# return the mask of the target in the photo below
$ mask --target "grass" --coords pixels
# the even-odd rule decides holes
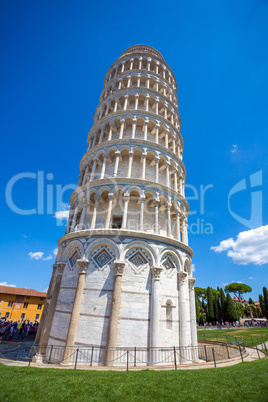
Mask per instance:
[[[243,337],[245,346],[250,346],[257,345],[262,343],[261,337],[266,341],[268,341],[268,328],[256,328],[242,328],[226,329],[204,330],[200,330],[197,332],[199,340],[204,340],[204,335],[206,340],[217,340],[225,342],[229,342],[229,336],[231,336],[231,340],[235,342],[235,337]]]
[[[0,393],[0,401],[107,401],[197,401],[219,401],[223,400],[232,401],[254,401],[259,400],[268,401],[268,359],[264,359],[248,363],[248,362],[225,368],[197,370],[149,371],[128,372],[71,370],[57,369],[43,369],[23,367],[9,367],[0,365],[0,376],[2,385]]]

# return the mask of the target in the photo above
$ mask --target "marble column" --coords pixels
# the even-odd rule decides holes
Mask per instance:
[[[140,206],[139,223],[139,230],[143,230],[144,214],[144,206],[145,196],[141,196],[140,199]]]
[[[108,196],[109,201],[108,204],[107,216],[106,218],[105,229],[109,229],[110,227],[111,214],[112,210],[113,202],[114,195],[111,193],[109,193]]]
[[[115,164],[114,168],[113,177],[117,177],[118,165],[119,165],[120,151],[115,151]]]
[[[171,208],[172,204],[170,202],[168,203],[167,204],[167,236],[170,237],[171,235]]]
[[[124,128],[125,120],[123,117],[120,121],[121,123],[120,131],[119,135],[119,139],[122,139],[123,137]]]
[[[191,340],[191,345],[196,348],[198,346],[197,333],[196,313],[195,294],[194,286],[196,279],[194,278],[190,278],[188,279],[189,289],[190,309],[190,320]],[[194,361],[198,360],[198,350],[194,348],[193,353],[193,359]]]
[[[127,225],[127,213],[128,209],[129,195],[127,192],[125,195],[124,193],[124,205],[123,214],[122,225],[121,229],[126,229]]]
[[[84,174],[84,170],[81,170],[80,175],[79,173],[78,187],[81,186]]]
[[[79,210],[79,206],[76,206],[75,209],[74,214],[72,219],[72,223],[71,227],[70,232],[73,232],[75,228],[77,215]]]
[[[128,167],[127,178],[131,178],[132,167],[133,159],[133,152],[134,154],[132,147],[131,150],[129,152],[129,162]]]
[[[159,181],[159,165],[160,157],[156,156],[155,159],[155,180],[157,184]]]
[[[117,339],[118,326],[120,313],[121,299],[121,292],[122,276],[124,272],[125,262],[119,261],[114,261],[114,280],[112,297],[110,309],[110,314],[106,345],[108,349],[107,348],[106,360],[105,364],[112,367],[114,358],[114,351],[112,348],[116,347]]]
[[[147,135],[149,120],[148,118],[145,118],[144,125],[144,140],[147,141]]]
[[[95,173],[98,160],[99,159],[95,157],[93,160],[93,165],[90,178],[90,181],[93,181],[94,179],[94,177]]]
[[[104,154],[103,157],[102,169],[101,172],[100,179],[103,179],[105,176],[106,163],[107,161],[108,155],[106,154]]]
[[[79,268],[78,278],[75,295],[73,305],[69,326],[66,340],[65,347],[66,347],[63,359],[62,364],[71,364],[73,359],[72,360],[72,355],[73,355],[77,330],[80,312],[81,307],[81,303],[84,289],[85,282],[87,269],[89,265],[89,261],[86,259],[78,259],[77,262],[78,270]]]
[[[55,276],[57,268],[57,264],[54,264],[52,274],[49,285],[45,302],[43,309],[43,311],[38,328],[34,343],[34,345],[39,345],[39,343],[41,335],[43,328],[44,322],[46,318],[47,313],[51,302],[52,294],[55,283]]]
[[[181,241],[180,228],[180,212],[178,209],[176,212],[176,237],[178,241]]]
[[[134,139],[135,137],[136,130],[137,118],[134,116],[132,120],[132,133],[131,138]]]
[[[53,320],[57,303],[61,284],[63,272],[64,271],[65,263],[61,262],[60,261],[57,265],[58,267],[58,271],[56,275],[55,285],[52,291],[51,300],[49,304],[47,313],[44,321],[43,330],[40,337],[39,348],[38,353],[41,354],[45,354],[51,330]]]
[[[85,170],[83,179],[82,184],[83,186],[86,182],[89,168],[89,165],[87,165],[86,168],[86,170]]]
[[[100,198],[100,197],[96,196],[98,197],[95,197],[94,207],[92,216],[91,225],[90,229],[93,230],[95,229],[95,225],[96,221],[97,211]]]
[[[159,311],[160,307],[159,298],[159,287],[160,275],[163,268],[155,266],[151,268],[151,291],[150,314],[150,348],[156,348],[159,347]],[[152,349],[150,352],[150,360],[152,364],[155,364],[157,357],[157,352]]]
[[[189,343],[188,340],[188,323],[190,319],[189,314],[188,303],[187,299],[188,291],[188,275],[184,272],[178,272],[179,298],[179,347],[187,347]],[[182,349],[181,353],[182,359],[181,363],[185,363],[187,354]]]
[[[142,177],[140,178],[145,179],[146,173],[146,160],[147,152],[143,152],[142,157]]]
[[[155,141],[157,145],[159,142],[159,130],[160,124],[161,123],[157,122],[155,128]]]
[[[87,209],[87,201],[85,200],[82,207],[83,207],[80,219],[79,225],[79,229],[82,230],[83,230],[83,229],[85,218],[86,213]]]
[[[158,199],[155,200],[154,211],[154,229],[155,233],[159,233],[159,225],[158,221],[159,222],[158,218],[159,208],[160,200]]]

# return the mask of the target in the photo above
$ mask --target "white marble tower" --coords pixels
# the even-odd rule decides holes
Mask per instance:
[[[182,159],[183,142],[180,130],[180,117],[178,111],[177,86],[174,74],[158,51],[149,46],[139,45],[128,48],[108,70],[94,118],[94,123],[88,135],[86,152],[81,160],[78,186],[70,198],[71,211],[65,235],[58,242],[59,249],[48,292],[48,296],[36,341],[39,345],[133,347],[197,346],[194,285],[195,280],[192,276],[191,258],[193,253],[188,245],[187,228],[188,204],[184,196],[184,188],[186,173]]]

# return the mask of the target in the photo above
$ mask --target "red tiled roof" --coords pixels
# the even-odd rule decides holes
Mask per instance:
[[[45,292],[41,292],[37,291],[34,289],[19,288],[15,287],[4,286],[0,286],[0,294],[7,294],[18,295],[31,296],[42,297],[46,297],[47,293]]]

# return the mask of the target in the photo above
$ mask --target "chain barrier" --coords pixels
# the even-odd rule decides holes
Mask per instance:
[[[136,364],[151,366],[149,365],[154,365],[169,364],[175,366],[189,362],[201,360],[207,362],[224,360],[240,356],[242,360],[245,349],[243,338],[241,338],[235,342],[223,343],[219,342],[217,344],[207,341],[206,345],[200,345],[195,347],[189,346],[189,347],[143,348],[131,347],[133,348],[113,348],[90,346],[87,348],[57,346],[50,345],[46,347],[41,345],[33,346],[28,345],[4,343],[0,344],[0,357],[15,360],[29,361],[29,365],[33,361],[36,355],[45,363],[60,364],[68,363],[72,365],[82,364],[91,366],[93,365],[105,365],[109,366],[122,364],[128,367],[132,365],[136,368]],[[106,357],[110,357],[109,361]]]

